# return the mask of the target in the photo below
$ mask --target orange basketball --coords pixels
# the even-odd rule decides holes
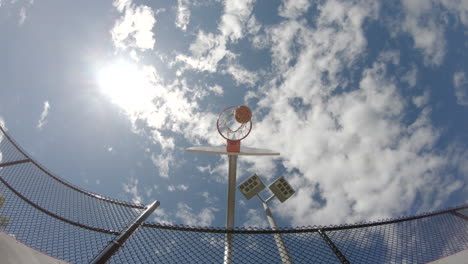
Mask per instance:
[[[237,122],[242,123],[246,123],[250,121],[252,116],[252,113],[249,107],[245,106],[240,106],[236,109],[235,114],[235,118]]]

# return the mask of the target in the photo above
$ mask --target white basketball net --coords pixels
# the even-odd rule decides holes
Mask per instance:
[[[235,113],[236,109],[234,108],[232,109],[228,109],[221,114],[218,121],[219,128],[221,133],[227,138],[231,140],[238,140],[243,138],[250,132],[251,122],[241,123],[237,122],[235,118]]]

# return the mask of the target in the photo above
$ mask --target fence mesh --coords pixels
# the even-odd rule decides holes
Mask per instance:
[[[443,214],[425,218],[391,224],[344,230],[338,230],[329,232],[330,237],[351,263],[424,263],[449,255],[462,250],[468,247],[468,222],[461,218],[450,214]]]
[[[18,240],[27,245],[51,256],[73,263],[87,263],[104,248],[108,241],[112,240],[115,235],[102,232],[94,231],[67,223],[40,211],[21,199],[2,184],[0,184],[0,192],[5,198],[3,206],[0,210],[0,214],[8,219],[7,224],[3,226],[4,232],[13,236]]]
[[[108,263],[222,263],[228,248],[231,263],[311,263],[424,263],[450,255],[468,248],[468,205],[423,215],[362,224],[322,227],[308,227],[274,230],[267,229],[237,228],[233,230],[167,225],[148,222],[143,223],[118,250],[110,259]],[[83,190],[62,180],[49,172],[30,158],[0,127],[0,229],[31,247],[54,257],[73,263],[89,263],[105,249],[109,242],[122,235],[124,231],[145,210],[144,206],[115,200]]]
[[[108,230],[121,230],[130,222],[141,213],[141,209],[129,207],[94,198],[67,187],[49,176],[30,162],[5,167],[0,170],[0,176],[5,182],[22,195],[29,200],[40,207],[66,219],[85,225]]]
[[[4,163],[16,161],[21,160],[23,160],[27,158],[24,154],[19,151],[12,141],[7,138],[3,131],[4,130],[0,131],[0,163]]]
[[[467,217],[468,217],[468,208],[464,208],[466,209],[462,209],[458,211],[460,213]]]
[[[222,263],[226,245],[226,231],[222,229],[200,229],[187,227],[175,230],[170,227],[147,223],[135,233],[121,250],[112,258],[111,263]],[[289,254],[294,263],[341,263],[317,232],[282,233],[281,235],[288,252],[282,251],[280,256],[274,237],[279,235],[269,230],[255,230],[237,229],[232,232],[232,263],[281,263],[281,255]]]

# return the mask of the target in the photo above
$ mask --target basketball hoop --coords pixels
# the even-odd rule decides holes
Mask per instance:
[[[252,128],[252,120],[251,122],[252,113],[250,109],[246,106],[232,106],[224,109],[219,115],[217,122],[217,129],[221,136],[227,140],[227,152],[240,152],[240,141],[248,136]]]
[[[228,165],[228,182],[227,202],[226,225],[226,229],[233,229],[235,225],[235,209],[236,201],[235,197],[236,191],[237,158],[244,155],[255,156],[275,156],[280,154],[280,153],[265,149],[252,148],[246,147],[240,148],[240,141],[248,136],[252,128],[252,111],[246,106],[233,106],[225,108],[219,115],[217,122],[217,128],[220,135],[227,140],[227,146],[205,146],[188,148],[186,151],[211,154],[227,155],[229,160]],[[234,256],[233,245],[234,233],[225,233],[225,239],[226,243],[224,249],[224,263],[229,264]]]

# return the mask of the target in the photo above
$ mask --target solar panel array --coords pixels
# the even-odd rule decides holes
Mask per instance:
[[[232,230],[171,225],[164,225],[159,223],[143,222],[135,232],[129,234],[129,238],[123,246],[119,245],[115,254],[109,259],[109,263],[223,263],[227,234],[232,234],[233,239],[231,263],[282,263],[281,255],[288,254],[294,263],[426,263],[468,248],[468,205],[415,216],[374,222],[350,225],[270,229],[236,228]],[[75,186],[54,175],[29,157],[0,127],[0,203],[0,229],[29,246],[54,257],[73,263],[91,263],[113,241],[122,235],[129,226],[145,211],[146,206],[119,201],[86,191]],[[286,250],[278,250],[274,237],[281,236]]]

